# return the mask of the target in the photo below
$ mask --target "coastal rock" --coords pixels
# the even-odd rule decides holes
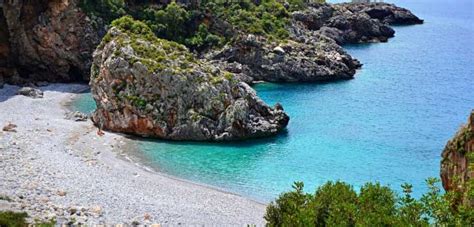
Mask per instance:
[[[68,112],[66,115],[66,119],[77,121],[87,121],[89,117],[87,114],[77,111],[73,111],[75,112]]]
[[[297,37],[305,34],[307,30],[316,31],[333,39],[339,44],[352,43],[382,42],[386,42],[388,38],[393,37],[395,32],[389,25],[392,24],[419,24],[424,22],[406,9],[398,7],[392,4],[381,3],[359,4],[348,3],[340,4],[321,4],[313,3],[303,10],[292,13],[292,22],[290,30]]]
[[[43,91],[42,91],[39,89],[31,87],[21,87],[17,92],[18,95],[21,95],[33,98],[43,98]]]
[[[66,82],[77,81],[87,81],[89,77],[89,70],[91,65],[92,53],[99,42],[98,34],[93,28],[89,20],[78,6],[80,0],[47,0],[29,1],[18,0],[14,1],[3,1],[0,17],[0,75],[6,83],[21,84],[34,81]]]
[[[443,186],[446,191],[457,191],[464,194],[464,202],[474,208],[474,199],[471,195],[469,198],[469,190],[473,191],[472,184],[474,180],[474,163],[473,159],[474,155],[474,109],[470,115],[467,124],[461,127],[453,138],[447,144],[442,154],[441,169],[441,177]]]
[[[424,21],[416,16],[412,12],[407,9],[400,7],[395,6],[397,5],[386,3],[380,3],[358,4],[349,4],[339,4],[350,11],[355,12],[363,12],[369,15],[371,18],[378,19],[383,22],[393,25],[405,25],[422,24]]]
[[[269,42],[265,37],[251,35],[241,36],[238,39],[233,45],[229,45],[218,51],[210,54],[207,58],[228,62],[236,62],[246,66],[250,69],[249,76],[256,80],[261,80],[275,82],[300,82],[323,81],[341,79],[351,79],[355,73],[355,70],[360,67],[360,63],[345,52],[335,41],[324,36],[315,34],[306,42],[299,42],[291,40],[281,43]]]
[[[17,126],[16,124],[8,123],[8,124],[4,126],[2,130],[8,132],[17,132],[16,130]]]
[[[273,135],[283,130],[290,119],[279,105],[272,109],[264,103],[248,85],[235,79],[233,73],[221,71],[205,61],[196,59],[185,47],[176,43],[156,38],[147,26],[128,17],[123,17],[112,24],[113,26],[95,52],[91,73],[91,92],[97,104],[97,109],[93,114],[92,119],[99,128],[149,137],[154,137],[173,140],[208,140],[215,141],[243,139]]]

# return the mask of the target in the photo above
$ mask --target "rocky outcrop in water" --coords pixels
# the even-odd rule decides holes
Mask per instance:
[[[471,207],[474,207],[474,199],[473,195],[468,193],[470,189],[472,194],[474,191],[474,109],[469,116],[468,123],[459,129],[455,136],[447,144],[442,154],[441,169],[441,177],[444,189],[448,191],[457,191],[464,194],[464,202],[470,204]]]
[[[275,82],[298,82],[321,81],[341,79],[351,79],[355,73],[355,69],[360,67],[360,63],[349,55],[334,41],[326,37],[317,35],[313,37],[314,42],[310,42],[306,43],[289,40],[283,43],[275,43],[268,42],[265,38],[252,35],[247,35],[242,37],[231,45],[229,45],[213,55],[211,59],[218,59],[225,62],[236,62],[250,68],[247,72],[250,77],[254,80],[259,80]]]
[[[283,42],[270,41],[264,37],[252,35],[241,35],[232,43],[219,50],[208,54],[207,58],[212,59],[227,67],[229,63],[238,65],[236,73],[246,72],[245,81],[298,82],[327,81],[345,79],[352,79],[357,69],[361,67],[360,62],[346,53],[340,45],[350,43],[385,42],[396,33],[389,24],[416,24],[424,22],[409,11],[391,4],[380,3],[372,4],[319,4],[311,3],[303,11],[296,11],[291,14],[291,22],[288,28],[290,32],[290,39]]]
[[[128,17],[125,17],[113,23],[114,28],[110,30],[94,54],[94,59],[91,71],[91,90],[98,107],[91,118],[101,128],[113,131],[137,134],[142,136],[176,140],[230,140],[259,137],[273,135],[284,129],[289,119],[279,104],[272,109],[256,96],[255,91],[246,84],[235,79],[232,73],[222,71],[208,63],[194,58],[185,47],[176,43],[156,38],[147,26]]]
[[[87,81],[93,52],[100,40],[87,17],[78,6],[78,0],[40,0],[36,1],[16,0],[14,1],[2,1],[0,17],[0,81],[17,84],[36,81],[60,81],[64,82],[77,81]]]
[[[347,3],[345,4],[336,4],[332,5],[326,4],[312,4],[304,10],[298,11],[292,13],[293,22],[292,23],[292,29],[294,37],[305,39],[308,37],[306,30],[316,31],[333,39],[340,44],[351,43],[382,42],[386,42],[388,38],[393,37],[395,32],[389,25],[406,24],[420,24],[424,22],[406,9],[398,7],[392,4],[383,3],[355,4]]]

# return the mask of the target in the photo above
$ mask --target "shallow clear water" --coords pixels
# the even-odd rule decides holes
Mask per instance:
[[[290,189],[293,181],[304,181],[309,192],[328,180],[344,180],[358,187],[369,180],[391,185],[397,191],[401,183],[408,182],[414,185],[415,196],[425,191],[424,181],[427,177],[439,175],[440,154],[446,142],[466,119],[474,104],[474,39],[473,0],[450,1],[428,0],[410,1],[393,1],[410,9],[425,20],[425,25],[396,27],[396,37],[383,44],[371,44],[347,46],[348,52],[365,64],[353,80],[322,84],[260,84],[255,87],[260,97],[270,104],[280,102],[291,117],[287,132],[274,138],[227,144],[152,141],[139,141],[141,150],[129,152],[141,159],[144,163],[174,176],[212,185],[263,201],[269,201],[283,191]],[[76,107],[85,112],[94,108],[94,103],[87,94],[76,102]]]

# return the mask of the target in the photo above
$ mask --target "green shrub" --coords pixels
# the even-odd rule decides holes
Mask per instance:
[[[201,24],[200,26],[199,24],[198,32],[192,37],[185,40],[185,45],[193,49],[198,49],[200,50],[205,48],[210,47],[216,46],[223,42],[223,38],[220,37],[209,32],[207,26],[203,24]]]
[[[147,8],[143,11],[144,15],[144,21],[153,31],[158,37],[183,43],[187,33],[186,25],[190,22],[190,14],[180,5],[173,1],[169,4],[163,9],[158,10],[154,8]]]
[[[367,183],[361,188],[360,193],[358,197],[358,202],[357,223],[366,226],[372,225],[375,226],[386,226],[395,224],[397,222],[394,218],[396,214],[396,196],[394,192],[388,187],[379,185],[381,183]]]
[[[378,184],[368,183],[361,187],[360,192],[356,193],[350,185],[342,182],[329,182],[318,188],[314,195],[303,193],[303,183],[295,183],[293,191],[284,193],[267,207],[265,218],[270,226],[427,226],[431,225],[438,226],[474,226],[474,209],[467,204],[460,202],[458,192],[440,193],[439,180],[431,178],[426,181],[430,190],[417,200],[411,196],[412,186],[408,184],[402,185],[403,195],[399,197],[391,188]]]
[[[81,0],[79,4],[83,11],[87,13],[91,17],[99,17],[103,19],[108,24],[113,20],[122,16],[126,14],[126,6],[124,0]]]
[[[250,1],[243,1],[236,3],[219,3],[211,4],[209,8],[212,14],[230,23],[235,29],[249,33],[266,36],[270,38],[283,39],[288,37],[288,33],[285,28],[289,23],[289,13],[281,3],[275,0],[263,0],[260,5],[256,5]]]
[[[26,217],[28,217],[27,213],[23,212],[19,213],[10,211],[1,211],[0,214],[0,226],[15,227],[24,227],[28,226],[26,221]]]
[[[287,192],[282,194],[277,200],[269,205],[266,210],[265,218],[268,222],[268,226],[308,226],[314,223],[314,213],[310,207],[312,199],[312,195],[304,193],[303,190],[304,184],[301,182],[295,182],[293,186],[294,191]]]
[[[355,219],[357,207],[357,194],[350,185],[342,182],[328,182],[317,189],[311,207],[315,215],[314,224],[318,226],[326,225],[337,226],[351,226],[355,224]]]

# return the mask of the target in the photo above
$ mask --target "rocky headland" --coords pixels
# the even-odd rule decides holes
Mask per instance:
[[[273,109],[266,105],[247,84],[236,79],[232,73],[220,70],[204,60],[197,59],[182,45],[155,37],[152,32],[144,23],[134,20],[128,16],[112,22],[112,27],[95,53],[90,84],[97,108],[92,117],[99,128],[157,138],[177,140],[230,140],[252,138],[273,135],[285,128],[289,120],[279,103]]]

